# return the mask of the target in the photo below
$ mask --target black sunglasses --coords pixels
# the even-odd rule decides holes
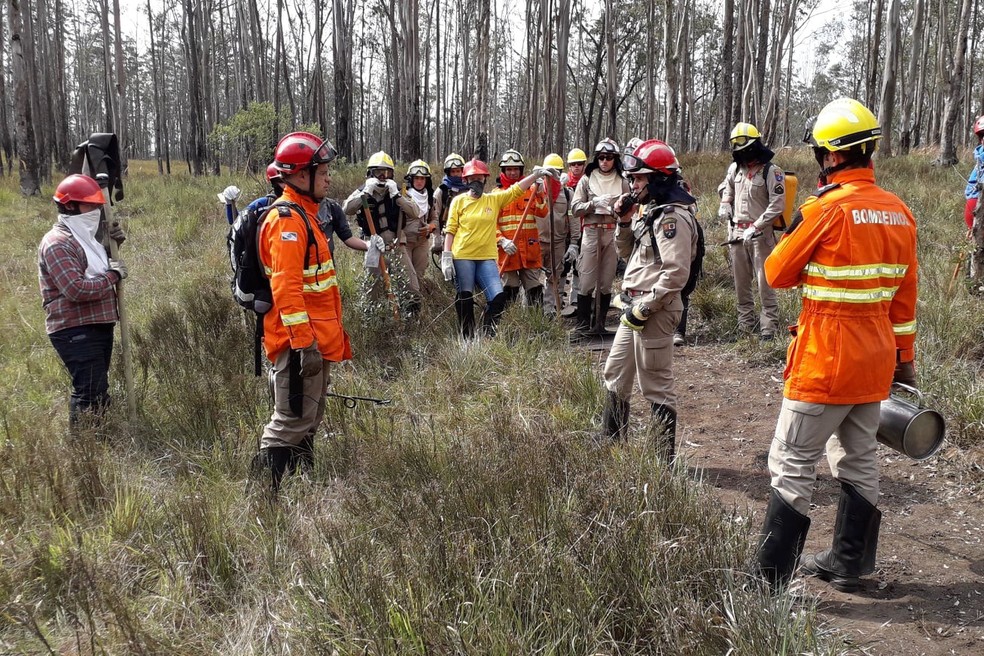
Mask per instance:
[[[614,155],[598,155],[597,158],[600,161],[614,161],[615,157]]]

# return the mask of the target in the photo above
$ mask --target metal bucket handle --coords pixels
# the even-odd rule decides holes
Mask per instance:
[[[909,393],[916,397],[918,401],[918,406],[921,410],[926,408],[923,393],[918,389],[912,386],[898,382],[892,382],[892,388],[901,391]]]

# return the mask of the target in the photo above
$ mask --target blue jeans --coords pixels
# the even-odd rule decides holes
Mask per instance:
[[[72,380],[73,389],[70,402],[69,423],[74,427],[86,412],[97,418],[110,403],[108,377],[113,345],[113,332],[114,324],[91,324],[61,330],[49,335],[49,339],[68,370]]]
[[[498,266],[496,260],[470,260],[454,259],[456,287],[458,292],[474,292],[476,282],[488,301],[493,300],[503,289],[498,270]]]

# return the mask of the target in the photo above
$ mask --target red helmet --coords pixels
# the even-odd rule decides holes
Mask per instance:
[[[975,121],[973,125],[973,133],[980,138],[984,137],[984,115],[980,115]]]
[[[669,176],[681,168],[672,148],[662,141],[653,139],[644,142],[636,148],[632,154],[624,156],[623,163],[627,174],[643,174],[659,172]]]
[[[77,174],[73,174],[66,177],[56,188],[53,199],[57,204],[64,204],[72,202],[78,202],[101,205],[105,204],[105,197],[97,182],[89,176]]]
[[[466,178],[470,176],[481,175],[489,176],[490,172],[488,166],[483,162],[477,159],[473,158],[465,164],[463,171],[462,177]]]
[[[289,174],[324,163],[330,162],[338,155],[330,142],[307,132],[295,132],[286,135],[279,142],[276,148],[273,166],[282,174]]]
[[[270,163],[266,169],[266,175],[268,182],[281,181],[281,171],[277,168],[276,163]]]

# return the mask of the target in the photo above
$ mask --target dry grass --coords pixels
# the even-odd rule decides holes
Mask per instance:
[[[251,376],[250,331],[228,296],[223,217],[213,194],[233,181],[249,194],[262,192],[259,180],[158,178],[154,163],[134,162],[126,200],[118,208],[132,237],[123,250],[132,274],[128,283],[141,416],[127,424],[118,401],[102,430],[70,440],[65,427],[67,379],[44,334],[35,273],[35,247],[55,215],[49,201],[16,197],[14,180],[0,180],[0,225],[4,226],[0,346],[0,427],[3,461],[0,487],[0,649],[16,653],[141,654],[393,654],[434,653],[653,654],[836,654],[845,646],[819,627],[809,603],[767,596],[744,575],[754,528],[718,505],[702,487],[664,466],[643,440],[620,449],[598,448],[592,440],[602,393],[591,356],[568,346],[563,329],[534,312],[511,308],[498,338],[465,345],[454,339],[450,291],[431,268],[430,295],[417,322],[395,325],[385,304],[366,295],[358,255],[338,247],[346,324],[353,338],[355,360],[333,370],[333,391],[389,399],[391,406],[329,404],[314,474],[289,482],[281,503],[272,507],[247,486],[247,465],[269,408],[264,383]],[[920,379],[947,414],[954,438],[969,446],[981,440],[979,302],[960,285],[947,294],[953,250],[960,240],[959,186],[953,176],[912,159],[878,165],[886,186],[900,191],[921,220]],[[694,329],[706,339],[727,340],[733,328],[733,293],[723,256],[712,248],[707,275],[695,299]],[[683,162],[696,187],[711,242],[721,240],[713,194],[725,160],[709,158]],[[356,165],[335,175],[335,190],[351,190],[364,172]],[[782,345],[759,346],[761,358],[782,359]],[[795,318],[797,299],[783,295],[783,318]],[[113,393],[122,400],[120,357],[116,357]],[[811,170],[809,159],[791,157],[793,169]]]

